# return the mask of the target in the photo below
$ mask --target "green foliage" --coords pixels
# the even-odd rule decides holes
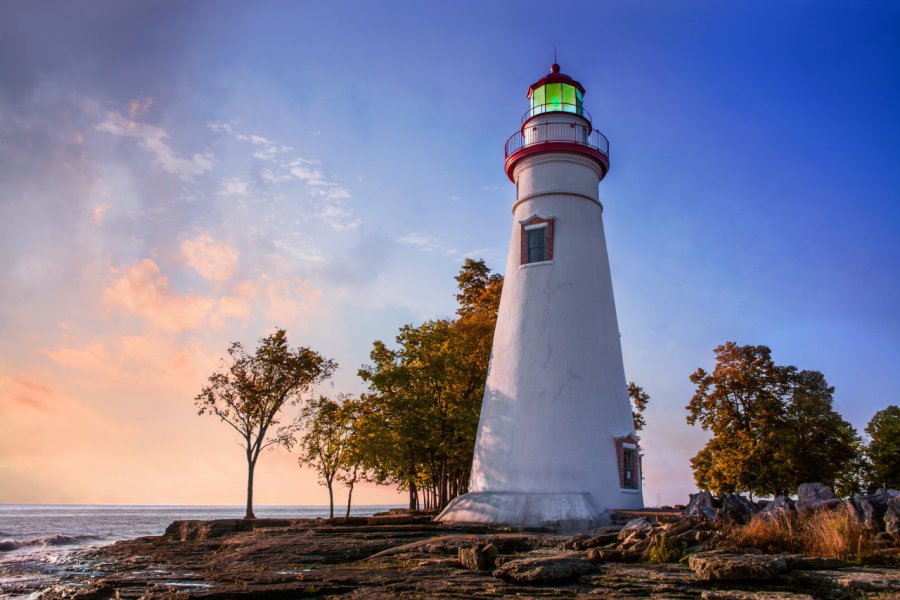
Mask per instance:
[[[490,354],[502,277],[492,274],[482,261],[467,260],[457,278],[460,289],[458,318],[428,321],[419,326],[405,325],[400,330],[393,350],[379,340],[374,343],[369,363],[360,369],[359,376],[370,385],[371,393],[366,395],[363,421],[366,439],[370,440],[368,466],[377,481],[394,483],[410,491],[410,506],[415,506],[419,488],[424,488],[426,506],[442,507],[454,496],[467,490],[471,462]]]
[[[640,431],[647,425],[643,413],[649,403],[650,399],[649,394],[644,391],[643,388],[637,385],[633,382],[628,382],[627,388],[632,407],[634,426],[635,431]]]
[[[900,489],[900,407],[891,405],[873,415],[865,430],[870,439],[865,451],[869,462],[867,468],[867,477],[870,489],[885,488]]]
[[[351,457],[356,404],[350,397],[343,397],[340,403],[323,396],[306,403],[301,413],[300,423],[303,430],[299,446],[300,454],[298,464],[311,466],[317,473],[320,484],[326,486],[329,493],[330,517],[334,516],[333,482],[342,469],[354,468],[348,461],[356,459]]]
[[[254,469],[261,451],[269,446],[282,445],[290,449],[294,442],[297,429],[297,422],[282,423],[282,408],[295,405],[312,386],[330,377],[338,364],[306,347],[289,348],[285,330],[280,329],[261,339],[254,353],[249,353],[240,342],[233,342],[228,350],[229,360],[223,362],[219,370],[210,376],[207,384],[195,398],[198,414],[212,414],[237,432],[242,442],[248,464],[247,505],[245,518],[254,518],[252,507]]]
[[[700,368],[690,377],[697,389],[689,404],[687,421],[711,432],[713,436],[691,461],[697,486],[717,492],[748,492],[760,494],[784,494],[806,481],[820,481],[832,486],[839,484],[845,489],[853,488],[854,461],[859,455],[859,439],[854,429],[832,409],[834,388],[828,386],[823,375],[816,371],[799,371],[796,367],[775,365],[770,349],[764,346],[742,346],[729,342],[714,349],[718,363],[711,374]]]
[[[687,545],[682,542],[676,542],[663,535],[658,538],[655,542],[651,544],[647,551],[647,562],[654,564],[674,563],[679,561],[686,555]]]

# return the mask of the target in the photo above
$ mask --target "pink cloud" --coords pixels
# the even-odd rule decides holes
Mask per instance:
[[[230,278],[236,272],[239,253],[235,247],[225,242],[215,240],[208,234],[204,233],[193,239],[184,240],[181,245],[182,254],[189,265],[207,280],[224,281]]]
[[[172,331],[192,330],[200,327],[216,303],[213,298],[202,296],[178,296],[170,291],[168,278],[162,275],[158,266],[152,259],[144,259],[130,267],[109,287],[103,291],[103,302],[142,317],[151,324],[163,330]]]

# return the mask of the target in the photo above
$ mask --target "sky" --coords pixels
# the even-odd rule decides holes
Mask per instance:
[[[502,272],[515,190],[503,173],[503,143],[520,125],[528,86],[547,72],[555,50],[563,71],[583,83],[594,125],[611,140],[611,170],[600,189],[627,376],[652,395],[643,433],[646,503],[682,503],[694,489],[689,463],[706,436],[685,422],[692,371],[713,366],[712,348],[726,341],[770,346],[777,363],[822,371],[835,390],[835,408],[860,431],[875,412],[900,400],[894,384],[900,362],[900,4],[887,2],[486,2],[0,2],[0,503],[242,503],[247,464],[228,427],[196,412],[192,401],[233,340],[250,346],[277,326],[286,328],[292,345],[309,346],[340,363],[334,379],[317,390],[328,395],[365,390],[356,374],[376,339],[392,341],[400,325],[454,315],[455,274],[466,257],[482,258]],[[326,490],[283,449],[261,456],[255,485],[257,504],[326,504]],[[361,503],[403,503],[394,489],[367,485],[353,496]]]

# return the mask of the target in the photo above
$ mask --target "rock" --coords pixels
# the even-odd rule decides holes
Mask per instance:
[[[860,519],[864,526],[871,531],[875,532],[883,530],[885,525],[884,518],[887,512],[889,503],[893,497],[890,492],[886,491],[864,496],[858,496],[852,499],[857,508]]]
[[[690,500],[685,512],[686,516],[693,517],[702,517],[711,521],[715,519],[718,506],[711,492],[707,491],[689,495]]]
[[[740,524],[744,524],[748,523],[757,510],[756,505],[744,497],[737,494],[727,493],[718,498],[721,508],[721,514],[725,520],[732,521]]]
[[[610,544],[618,541],[618,533],[614,532],[593,536],[578,536],[565,545],[565,549],[582,550]]]
[[[755,580],[764,580],[771,579],[787,571],[789,567],[784,556],[778,555],[751,555],[708,552],[694,554],[689,557],[688,564],[697,578],[706,581]]]
[[[704,591],[701,595],[701,600],[815,600],[814,596],[803,594],[798,594],[787,592],[763,592],[755,591],[751,592],[745,591]]]
[[[834,558],[826,557],[811,557],[800,555],[785,555],[785,559],[789,570],[828,570],[842,568],[849,566],[845,562]]]
[[[776,496],[773,500],[767,503],[765,507],[758,513],[760,516],[769,520],[775,520],[785,518],[789,518],[796,513],[795,504],[793,500],[787,496]]]
[[[639,517],[627,523],[617,535],[617,539],[621,541],[628,539],[641,538],[650,534],[653,530],[653,525],[644,517]]]
[[[592,563],[613,562],[632,563],[639,562],[642,558],[642,553],[637,551],[616,549],[610,550],[594,548],[588,551],[587,556],[587,560]]]
[[[886,511],[883,519],[885,524],[885,531],[890,534],[896,539],[900,540],[900,496],[894,496],[887,502]]]
[[[537,558],[525,558],[506,562],[493,572],[492,576],[520,583],[546,583],[572,580],[582,575],[595,572],[597,567],[579,557],[561,555]]]
[[[694,530],[698,524],[697,518],[683,518],[676,522],[668,524],[663,527],[666,535],[671,538],[680,534]]]
[[[486,571],[493,568],[495,559],[498,554],[498,549],[491,543],[479,546],[473,546],[465,548],[460,548],[458,552],[458,558],[460,565],[469,570],[474,571]]]
[[[818,482],[804,483],[799,485],[797,493],[798,498],[796,504],[796,508],[800,516],[804,516],[806,513],[824,508],[831,508],[841,503],[841,500],[835,498],[832,490],[823,484]]]

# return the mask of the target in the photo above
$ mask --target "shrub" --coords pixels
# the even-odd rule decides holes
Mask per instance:
[[[859,564],[876,558],[878,554],[874,536],[855,516],[842,507],[835,510],[819,510],[801,519],[794,516],[783,515],[773,518],[755,516],[747,525],[734,527],[726,532],[726,541],[738,547],[752,547],[768,553],[789,552],[801,553],[805,555],[835,558]]]
[[[647,552],[647,563],[659,564],[677,562],[686,555],[686,544],[673,541],[663,535],[650,545]]]

